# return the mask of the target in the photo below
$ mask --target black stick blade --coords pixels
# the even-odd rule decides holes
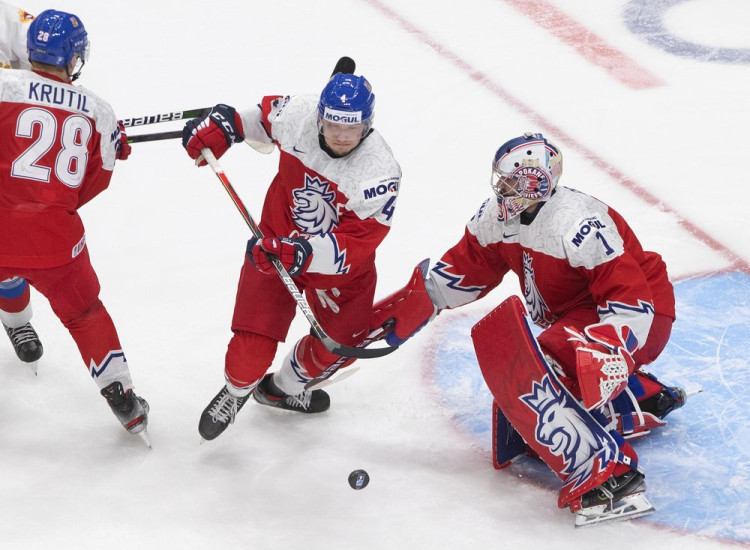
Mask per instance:
[[[349,74],[353,74],[356,68],[356,64],[354,60],[349,57],[345,56],[339,59],[335,66],[333,71],[331,75],[332,76],[338,73]]]

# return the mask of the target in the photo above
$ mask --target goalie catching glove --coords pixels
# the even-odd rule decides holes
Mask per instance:
[[[635,370],[635,363],[631,355],[637,348],[638,342],[631,330],[626,325],[619,328],[605,322],[586,326],[583,333],[569,327],[564,328],[571,336],[569,340],[576,350],[576,370],[584,407],[589,410],[601,407],[619,395],[627,387],[628,378]]]
[[[304,273],[310,263],[312,254],[312,247],[306,239],[281,237],[266,237],[261,240],[254,237],[247,243],[247,254],[250,261],[255,268],[264,273],[271,274],[276,271],[268,255],[276,256],[291,276],[296,276]]]
[[[241,118],[233,107],[223,104],[218,104],[211,109],[208,116],[204,119],[195,119],[188,121],[183,129],[182,143],[189,156],[194,159],[200,159],[197,165],[202,166],[206,165],[206,161],[202,159],[201,154],[202,149],[209,148],[218,160],[234,143],[239,143],[245,140]]]

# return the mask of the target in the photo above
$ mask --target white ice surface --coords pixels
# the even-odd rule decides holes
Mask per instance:
[[[118,165],[110,189],[82,210],[91,256],[103,287],[101,296],[117,326],[139,392],[150,401],[152,451],[120,428],[86,373],[74,344],[41,295],[34,294],[35,325],[46,347],[37,378],[18,363],[7,346],[0,357],[0,439],[0,549],[247,548],[374,549],[557,548],[723,548],[727,542],[637,522],[574,531],[572,515],[556,508],[556,492],[492,468],[490,457],[456,426],[442,406],[440,389],[429,383],[429,337],[421,335],[394,355],[364,364],[358,374],[331,388],[332,410],[317,417],[302,417],[248,404],[232,427],[217,441],[199,445],[197,417],[222,384],[223,364],[236,285],[248,230],[210,171],[193,167],[177,140],[134,145],[131,159]],[[655,49],[628,31],[621,19],[623,0],[554,1],[556,6],[664,81],[662,86],[637,91],[622,84],[503,0],[409,0],[244,1],[158,0],[147,2],[70,0],[53,6],[79,14],[89,31],[93,54],[80,82],[109,100],[120,118],[226,103],[240,108],[254,105],[265,94],[318,92],[339,55],[353,56],[377,93],[376,123],[402,165],[404,177],[393,229],[378,252],[379,297],[404,284],[415,264],[426,256],[435,259],[460,237],[465,223],[488,195],[491,158],[500,143],[527,130],[542,130],[563,149],[566,161],[562,184],[589,192],[617,208],[631,223],[645,247],[662,252],[674,279],[730,266],[731,254],[750,262],[746,160],[750,146],[750,66],[700,63]],[[695,41],[728,39],[725,46],[750,48],[743,0],[719,2],[736,17],[710,20],[728,32],[701,32],[713,0],[692,0],[668,19],[669,28]],[[277,160],[237,145],[221,162],[251,212],[257,217]],[[663,201],[660,211],[593,163],[585,149]],[[367,469],[372,479],[367,489],[355,493],[346,483],[348,473],[357,468]],[[496,303],[515,288],[510,282],[491,294],[481,307]],[[678,223],[679,216],[715,240],[708,243]],[[300,317],[289,332],[291,341],[308,331]],[[30,0],[22,6],[35,14],[51,5]],[[555,139],[553,128],[560,128],[570,139]],[[525,113],[506,98],[521,100]]]

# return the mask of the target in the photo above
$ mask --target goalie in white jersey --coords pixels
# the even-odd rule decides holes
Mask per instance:
[[[612,447],[621,455],[596,477],[561,492],[559,504],[586,515],[582,523],[599,521],[609,513],[624,519],[614,503],[643,493],[645,486],[635,453],[625,438],[639,437],[664,424],[662,418],[685,402],[684,391],[666,386],[639,368],[655,360],[667,344],[675,316],[674,296],[664,263],[657,253],[645,251],[624,219],[610,207],[587,194],[557,185],[562,171],[562,153],[541,134],[527,133],[500,146],[493,161],[492,186],[496,196],[485,201],[466,227],[464,235],[430,270],[423,293],[412,293],[402,304],[390,343],[402,342],[439,310],[454,308],[480,299],[497,286],[508,272],[515,272],[521,283],[526,307],[534,323],[545,329],[537,339],[545,360],[574,399],[583,400],[583,416],[611,431]],[[480,342],[474,341],[478,356],[491,357],[489,368],[479,361],[496,401],[495,428],[503,432],[494,451],[495,465],[500,468],[529,447],[566,481],[571,463],[556,462],[561,446],[559,437],[546,440],[540,434],[558,430],[571,442],[578,440],[564,423],[543,425],[545,420],[539,409],[535,417],[528,403],[540,401],[542,393],[526,389],[535,399],[520,395],[522,384],[507,388],[508,369],[518,369],[518,345],[495,349],[490,341]],[[524,437],[514,450],[503,449],[508,431],[507,422]],[[605,502],[611,504],[604,514],[597,507],[594,520],[590,509]],[[530,369],[534,358],[520,359],[521,369]],[[651,505],[646,502],[635,512],[647,514]],[[492,333],[500,340],[510,327]],[[568,413],[558,407],[559,418]],[[492,354],[479,353],[492,347]]]

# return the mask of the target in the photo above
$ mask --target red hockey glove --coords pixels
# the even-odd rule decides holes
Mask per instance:
[[[619,395],[626,388],[629,375],[635,371],[635,364],[631,354],[637,347],[637,340],[627,325],[619,328],[605,322],[586,326],[583,333],[568,327],[564,328],[572,337],[568,339],[576,349],[576,370],[584,407],[589,410],[599,408]]]
[[[420,263],[414,270],[411,278],[406,286],[374,304],[371,320],[371,330],[381,327],[387,322],[391,320],[395,322],[393,328],[386,333],[385,340],[391,346],[398,347],[424,327],[437,315],[438,311],[426,290],[425,280],[429,259]]]
[[[274,273],[275,269],[269,258],[269,254],[278,258],[291,277],[302,274],[307,268],[311,260],[312,252],[312,247],[306,239],[281,237],[266,237],[260,241],[254,237],[247,242],[247,254],[252,265],[262,272],[267,274]]]
[[[205,119],[194,119],[187,122],[183,130],[182,144],[191,158],[196,159],[200,156],[202,149],[209,148],[218,160],[234,143],[238,143],[244,141],[244,134],[241,119],[234,108],[224,104],[215,105]],[[205,161],[200,160],[199,166],[207,165]]]
[[[122,121],[118,121],[118,131],[117,140],[115,144],[115,158],[118,160],[126,160],[129,156],[132,150],[131,146],[128,142],[128,137],[125,131],[125,128]]]

